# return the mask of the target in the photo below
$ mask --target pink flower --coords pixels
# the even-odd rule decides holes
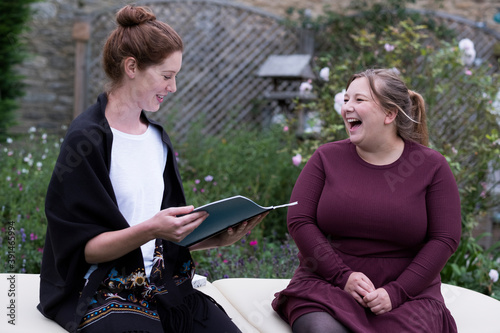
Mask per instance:
[[[205,191],[203,188],[199,191],[202,193],[206,192]]]
[[[31,241],[33,241],[39,238],[38,237],[38,236],[33,233],[31,233],[30,236]]]
[[[210,175],[208,175],[203,179],[207,182],[209,182],[213,181],[214,177]]]
[[[296,154],[293,158],[292,156],[292,161],[295,166],[299,166],[302,160],[302,156],[300,154]]]
[[[284,132],[288,132],[289,128],[288,126],[284,126],[283,130]]]
[[[225,259],[224,258],[223,263],[228,263],[228,261],[229,260]]]
[[[472,71],[471,71],[468,69],[465,70],[465,75],[469,75],[468,76],[472,75]]]
[[[195,181],[195,184],[199,184],[200,182],[199,178],[198,180],[197,178]]]
[[[251,241],[249,242],[250,246],[254,246],[258,245],[258,241],[256,240]]]
[[[195,187],[193,187],[193,192],[196,192],[197,190],[197,188]]]
[[[394,51],[395,47],[396,46],[386,43],[385,43],[384,47],[387,52],[391,52]]]

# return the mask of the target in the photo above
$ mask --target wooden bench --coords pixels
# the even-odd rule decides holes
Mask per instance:
[[[270,304],[274,297],[274,293],[285,288],[290,280],[284,279],[242,279],[236,278],[219,280],[204,283],[203,278],[195,283],[202,292],[208,294],[219,302],[243,333],[290,333],[291,329],[272,309]],[[36,309],[39,295],[39,276],[35,274],[0,274],[0,332],[5,333],[32,332],[43,333],[51,333],[66,332],[58,324],[46,318]],[[457,323],[459,333],[500,333],[500,301],[474,291],[459,287],[443,284],[442,291],[447,306],[453,315]]]

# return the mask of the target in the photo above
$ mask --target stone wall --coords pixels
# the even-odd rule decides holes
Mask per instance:
[[[31,56],[19,69],[20,73],[25,76],[26,94],[21,101],[21,107],[18,113],[18,125],[12,128],[12,132],[23,132],[30,127],[44,128],[50,131],[59,131],[62,125],[68,125],[73,117],[75,60],[75,42],[73,38],[73,25],[78,13],[92,12],[98,10],[102,10],[110,6],[117,7],[129,2],[121,0],[47,0],[33,5],[36,11],[30,26],[31,30],[26,35]],[[443,0],[439,1],[421,0],[412,7],[436,10],[464,17],[471,20],[480,21],[487,19],[487,26],[500,32],[500,24],[496,24],[490,19],[496,13],[495,6],[499,0]],[[322,12],[323,6],[330,5],[332,9],[340,11],[348,1],[344,0],[335,1],[331,0],[282,0],[278,1],[258,0],[239,0],[238,3],[255,7],[282,17],[288,7],[304,8],[306,6],[316,15]]]

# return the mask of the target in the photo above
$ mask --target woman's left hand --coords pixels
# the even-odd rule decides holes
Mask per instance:
[[[369,293],[362,298],[365,303],[371,310],[375,315],[380,315],[388,312],[392,310],[392,304],[389,296],[387,292],[384,288],[379,288],[374,291]]]
[[[218,235],[205,240],[190,247],[190,251],[197,250],[206,249],[230,245],[235,243],[243,237],[262,221],[269,212],[264,213],[256,216],[242,223],[234,228],[231,227],[226,230],[228,231],[223,232]]]

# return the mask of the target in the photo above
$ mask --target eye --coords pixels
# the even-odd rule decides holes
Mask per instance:
[[[168,80],[175,79],[178,77],[174,75],[164,75],[163,78],[164,76],[164,80]]]

